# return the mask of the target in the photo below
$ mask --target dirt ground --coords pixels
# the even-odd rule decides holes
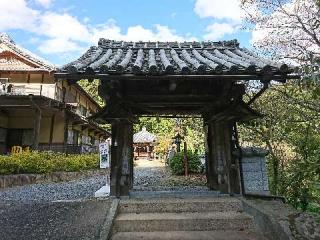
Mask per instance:
[[[139,160],[135,160],[134,163],[136,168],[142,168],[159,167],[165,167],[165,161],[161,159],[155,159],[151,160],[143,159],[137,159]]]

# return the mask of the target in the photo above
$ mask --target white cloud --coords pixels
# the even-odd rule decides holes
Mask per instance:
[[[27,6],[27,2],[24,0],[15,0],[5,1],[1,0],[0,3],[1,14],[0,15],[0,31],[5,31],[11,29],[23,29],[28,30],[34,27],[35,23],[36,20],[40,13],[37,11],[32,9]]]
[[[196,0],[194,10],[197,15],[202,18],[210,17],[211,18],[220,19],[224,19],[236,21],[240,21],[243,15],[243,13],[240,7],[240,1],[238,0]]]
[[[154,29],[147,29],[140,25],[130,26],[125,33],[122,33],[121,28],[117,25],[115,21],[111,19],[106,24],[91,28],[92,33],[93,31],[92,38],[92,42],[97,42],[99,38],[105,38],[117,40],[132,41],[193,41],[197,38],[188,35],[182,36],[177,34],[175,30],[171,29],[167,26],[165,26],[158,24],[154,25]]]
[[[35,0],[35,2],[45,8],[49,8],[54,0]]]
[[[39,50],[44,53],[52,53],[70,52],[83,50],[83,45],[95,45],[101,37],[115,40],[134,41],[194,41],[198,39],[189,35],[178,35],[175,30],[171,29],[167,26],[157,24],[151,29],[145,28],[141,25],[131,26],[123,33],[122,29],[117,25],[115,21],[111,19],[107,23],[94,26],[81,22],[75,18],[67,14],[60,15],[55,13],[48,13],[42,17],[40,27],[44,31],[37,31],[46,35],[49,39],[43,41],[43,43],[39,46]],[[46,31],[45,29],[50,29]]]
[[[58,38],[51,38],[53,39],[49,39],[42,42],[38,48],[42,53],[47,54],[54,54],[70,52],[80,52],[85,50],[84,48],[79,45],[79,44],[68,39]]]
[[[204,33],[203,38],[206,40],[219,40],[223,38],[226,34],[230,34],[234,33],[238,30],[244,16],[244,12],[240,6],[240,0],[196,0],[194,8],[195,13],[201,18],[209,18],[213,20],[213,23],[207,26]]]
[[[190,34],[182,35],[177,33],[175,30],[163,25],[157,24],[150,28],[146,28],[141,25],[130,26],[126,29],[122,29],[117,25],[116,21],[111,19],[104,24],[92,25],[91,26],[88,19],[80,20],[66,12],[60,13],[52,11],[34,10],[28,5],[29,1],[25,0],[20,0],[0,1],[0,8],[3,12],[0,16],[0,31],[17,29],[32,33],[30,40],[32,42],[36,39],[40,39],[38,43],[38,48],[42,53],[49,54],[54,54],[79,53],[89,46],[97,44],[99,38],[105,38],[117,40],[134,41],[193,41],[197,39]],[[45,8],[49,7],[53,0],[32,0]]]
[[[238,27],[239,26],[227,23],[215,23],[208,26],[207,27],[205,31],[206,31],[206,34],[204,35],[204,39],[213,41],[221,39],[225,34],[231,34],[237,31]]]
[[[78,19],[66,13],[60,14],[52,12],[47,12],[39,18],[39,25],[37,29],[37,33],[41,33],[51,38],[57,38],[75,40],[85,42],[90,36],[89,30],[87,26],[79,21]]]

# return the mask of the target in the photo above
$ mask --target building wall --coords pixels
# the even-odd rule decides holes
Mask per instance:
[[[72,95],[76,99],[76,103],[80,104],[88,110],[92,110],[93,112],[97,112],[98,108],[95,103],[90,99],[80,90],[74,85],[68,85],[66,80],[56,82],[53,73],[34,73],[30,74],[26,73],[1,73],[0,78],[9,78],[8,82],[14,84],[14,83],[27,84],[44,84],[44,89],[47,84],[55,84],[56,86],[55,91],[61,91],[64,86],[66,90],[66,95]],[[50,94],[50,98],[57,96],[56,92],[55,94]],[[40,88],[41,85],[32,85],[37,86]],[[48,94],[42,93],[46,96]],[[61,98],[56,100],[62,100]]]
[[[8,126],[8,117],[0,114],[0,127],[3,128],[7,128]]]
[[[93,101],[75,85],[68,85],[67,81],[55,81],[53,73],[34,73],[30,74],[26,73],[12,73],[8,74],[0,73],[0,78],[8,78],[8,83],[18,88],[21,87],[25,89],[23,93],[19,92],[19,94],[26,94],[42,95],[59,101],[63,101],[63,87],[66,91],[66,103],[71,103],[76,109],[78,114],[85,112],[87,117],[89,112],[94,114],[99,109],[95,102]],[[65,126],[66,122],[64,112],[56,109],[48,108],[42,108],[42,117],[40,125],[39,146],[46,146],[42,149],[46,149],[50,142],[50,135],[53,113],[54,115],[54,122],[52,138],[52,145],[57,146],[63,146],[65,135]],[[32,137],[32,130],[34,126],[34,110],[30,109],[20,109],[10,108],[8,116],[0,113],[0,128],[2,128],[9,133],[9,129],[26,129]],[[100,141],[100,138],[95,134],[87,129],[83,130],[80,125],[72,125],[72,120],[71,118],[69,128],[79,131],[80,139],[89,142],[87,137],[89,135],[95,139]],[[80,104],[87,111],[79,111]]]
[[[51,117],[42,117],[40,125],[39,144],[40,143],[49,143],[50,136],[51,122]]]
[[[54,127],[53,138],[52,142],[55,143],[63,143],[64,141],[65,122],[65,120],[64,116],[58,115],[55,116]]]
[[[34,117],[32,116],[18,116],[14,117],[9,117],[8,128],[15,129],[29,129],[33,128]]]

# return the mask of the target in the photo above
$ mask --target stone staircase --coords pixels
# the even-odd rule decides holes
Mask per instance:
[[[256,240],[265,239],[254,232],[254,227],[253,218],[242,211],[242,203],[239,199],[228,197],[213,197],[209,198],[184,198],[186,199],[174,198],[140,199],[121,200],[119,206],[119,211],[114,223],[112,240],[119,240],[128,239],[135,240],[140,239],[149,240],[153,239],[162,240],[166,239],[175,240],[183,239],[202,240]]]

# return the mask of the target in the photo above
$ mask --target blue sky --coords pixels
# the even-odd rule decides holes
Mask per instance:
[[[115,0],[0,0],[1,13],[0,18],[0,32],[7,32],[17,44],[31,51],[57,65],[61,65],[75,59],[91,45],[96,45],[100,37],[119,40],[131,40],[135,41],[142,40],[176,41],[193,40],[211,40],[216,41],[223,40],[238,39],[242,46],[250,46],[251,32],[241,30],[241,11],[238,0]]]

